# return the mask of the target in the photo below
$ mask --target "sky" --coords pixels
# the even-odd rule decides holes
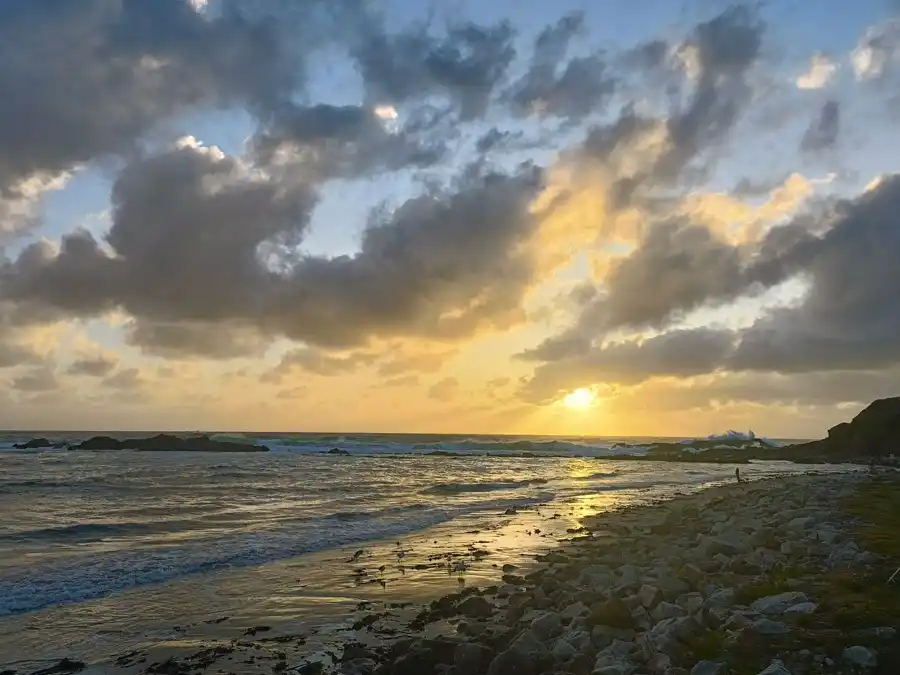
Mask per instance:
[[[900,394],[900,47],[900,4],[891,0],[730,2],[726,0],[433,0],[79,0],[5,0],[0,12],[0,429],[354,431],[669,436],[702,435],[734,428],[782,438],[815,438],[877,398]]]

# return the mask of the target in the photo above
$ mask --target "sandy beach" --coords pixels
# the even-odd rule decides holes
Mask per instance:
[[[466,543],[457,554],[409,564],[411,574],[440,566],[445,583],[382,584],[378,569],[403,550],[385,541],[334,563],[352,567],[360,587],[371,589],[370,599],[355,604],[312,601],[320,623],[284,620],[248,626],[248,617],[222,617],[180,627],[180,636],[82,669],[78,662],[46,663],[60,672],[136,674],[151,673],[340,673],[344,675],[484,674],[677,675],[885,672],[897,646],[895,627],[875,613],[870,624],[836,632],[822,579],[837,573],[889,575],[890,563],[855,537],[855,522],[840,506],[872,481],[864,471],[838,474],[790,476],[721,486],[659,502],[616,509],[595,515],[579,514],[580,525],[541,509],[525,509],[517,522],[532,537],[545,535],[545,553],[502,558]],[[561,520],[569,527],[552,529]]]

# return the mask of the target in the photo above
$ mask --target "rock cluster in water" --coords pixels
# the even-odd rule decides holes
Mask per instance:
[[[68,447],[69,450],[124,450],[147,451],[181,451],[204,452],[265,452],[269,449],[265,446],[238,442],[213,440],[207,435],[200,435],[183,437],[167,434],[159,434],[153,437],[143,438],[119,439],[106,436],[96,436],[76,444],[66,445],[52,442],[45,438],[32,439],[23,444],[13,446],[18,449],[28,449]]]

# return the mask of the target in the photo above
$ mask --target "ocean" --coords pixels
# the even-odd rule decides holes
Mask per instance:
[[[12,444],[37,436],[76,442],[95,433],[26,432],[0,435],[0,663],[39,652],[93,657],[165,637],[173,623],[244,612],[248,621],[324,613],[323,606],[343,607],[389,589],[397,598],[442,586],[448,575],[424,562],[478,545],[491,554],[471,564],[473,579],[496,577],[496,564],[521,559],[552,546],[586,514],[733,480],[734,466],[607,460],[616,443],[629,443],[637,455],[658,439],[561,438],[347,434],[243,434],[239,439],[269,446],[271,453],[220,453],[35,450],[13,450]],[[388,562],[405,546],[410,551],[366,585],[344,564],[350,551],[361,550]],[[774,462],[745,465],[741,473],[750,478],[808,470],[802,466]],[[529,521],[535,511],[558,516],[538,537]],[[349,452],[348,456],[323,454],[334,447]]]

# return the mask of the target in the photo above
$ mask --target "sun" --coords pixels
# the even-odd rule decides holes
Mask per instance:
[[[584,409],[591,406],[595,399],[595,394],[591,389],[585,388],[579,388],[566,395],[563,399],[563,403],[569,407],[579,409]]]

